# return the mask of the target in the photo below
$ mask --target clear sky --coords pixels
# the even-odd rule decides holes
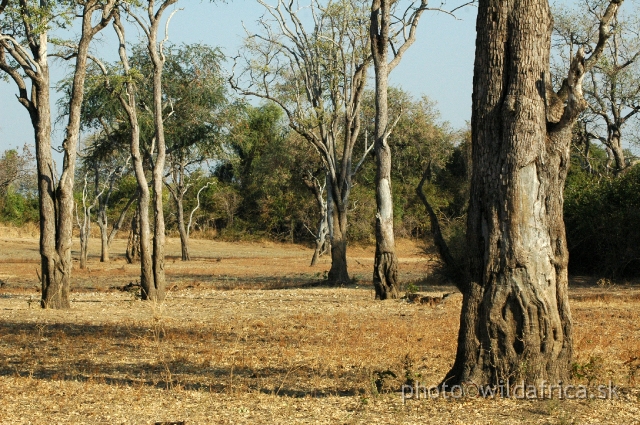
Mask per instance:
[[[442,13],[428,11],[424,13],[419,26],[417,40],[391,75],[390,80],[392,85],[399,86],[416,97],[425,95],[436,101],[443,121],[449,121],[454,128],[463,128],[471,115],[471,95],[474,52],[476,7],[472,6],[457,11],[457,19]],[[180,0],[177,6],[185,9],[176,13],[171,23],[169,34],[171,43],[190,43],[199,42],[221,47],[226,55],[233,56],[244,38],[243,21],[250,29],[264,10],[255,0],[237,0],[226,3],[194,0]],[[17,91],[14,83],[0,80],[0,152],[27,143],[33,146],[33,130],[26,111],[15,99]],[[113,61],[117,54],[110,25],[94,45],[94,54]],[[66,65],[54,61],[51,74],[53,87],[66,71]],[[54,124],[53,144],[57,147],[61,143],[64,123]],[[129,30],[128,39],[133,40],[136,34]],[[58,98],[52,86],[52,98]],[[451,8],[455,3],[451,2],[444,8]],[[276,1],[266,0],[272,5]]]

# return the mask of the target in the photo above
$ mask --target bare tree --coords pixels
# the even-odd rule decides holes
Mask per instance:
[[[479,3],[472,115],[472,165],[471,196],[467,223],[468,277],[460,286],[463,299],[456,361],[442,384],[509,385],[508,380],[537,385],[544,381],[554,384],[569,378],[572,354],[572,320],[568,302],[567,247],[563,217],[563,189],[568,170],[572,129],[579,115],[587,106],[582,94],[582,81],[585,73],[595,64],[611,32],[611,21],[622,0],[613,0],[602,17],[600,37],[589,58],[579,49],[572,59],[563,92],[553,93],[549,76],[552,18],[547,0],[514,3],[491,0]]]
[[[19,91],[18,100],[28,111],[35,131],[41,225],[40,240],[42,296],[41,304],[43,308],[66,308],[70,306],[68,297],[72,267],[71,252],[74,206],[73,191],[75,164],[80,124],[80,108],[82,104],[86,65],[90,44],[95,35],[105,27],[112,17],[117,0],[72,2],[66,10],[52,10],[46,1],[21,0],[10,4],[4,1],[0,7],[0,68],[17,84]],[[57,180],[51,153],[51,111],[49,87],[50,83],[48,57],[48,28],[57,14],[78,15],[82,18],[80,38],[74,53],[68,57],[75,59],[74,75],[71,91],[68,118],[63,145],[63,156],[62,173]],[[100,17],[95,25],[91,21],[95,13],[99,13]],[[26,84],[27,80],[31,82],[30,94]],[[4,13],[6,7],[12,8],[9,14]]]
[[[230,78],[231,85],[243,94],[255,96],[275,102],[285,111],[291,128],[303,137],[318,153],[327,172],[327,205],[331,246],[332,263],[328,278],[332,284],[349,283],[346,254],[347,240],[347,215],[353,174],[357,170],[353,163],[354,149],[361,127],[359,110],[366,81],[366,70],[371,61],[369,38],[365,26],[366,12],[364,3],[341,0],[330,0],[324,4],[317,0],[311,0],[309,7],[300,7],[298,3],[279,0],[275,7],[258,0],[266,9],[266,15],[259,21],[263,32],[248,35],[243,54],[235,60],[244,62],[242,72]],[[310,28],[305,27],[305,22],[311,22]]]
[[[610,39],[603,47],[601,56],[588,72],[584,84],[585,97],[589,107],[581,117],[583,150],[588,159],[590,140],[598,140],[606,149],[615,174],[622,172],[634,163],[625,156],[623,145],[623,130],[640,112],[640,86],[637,82],[640,78],[640,24],[636,10],[620,16],[620,8],[615,14],[611,22],[613,26]],[[554,27],[556,49],[562,62],[566,63],[574,50],[581,47],[588,50],[597,44],[602,29],[601,24],[603,15],[607,12],[609,2],[605,0],[592,0],[586,2],[577,10],[559,8],[553,12],[557,17]]]

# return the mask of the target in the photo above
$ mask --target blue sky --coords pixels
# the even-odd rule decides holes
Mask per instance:
[[[471,97],[475,34],[476,7],[470,6],[457,12],[457,19],[442,13],[426,11],[420,22],[417,39],[390,77],[391,84],[401,87],[416,97],[425,95],[436,101],[443,121],[449,121],[454,128],[462,128],[471,116]],[[213,3],[195,0],[180,0],[177,7],[185,8],[173,17],[169,31],[170,41],[174,43],[190,43],[199,42],[221,47],[226,54],[231,56],[236,52],[244,37],[243,22],[250,28],[264,10],[255,0],[237,0],[226,3]],[[0,81],[0,152],[26,143],[33,145],[33,132],[26,110],[15,100],[15,83]],[[112,27],[108,27],[94,45],[94,54],[112,61],[116,56]],[[56,61],[52,65],[52,85],[66,73],[66,65]],[[63,124],[54,124],[53,145],[59,145],[62,139]],[[129,40],[133,40],[137,34],[130,30],[128,36]],[[56,100],[57,94],[52,90],[52,95]]]

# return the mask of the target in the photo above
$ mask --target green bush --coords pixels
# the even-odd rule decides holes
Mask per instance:
[[[39,211],[38,200],[36,196],[24,195],[11,188],[5,192],[0,195],[0,221],[4,223],[10,223],[18,227],[30,222],[39,222]]]
[[[615,277],[640,275],[640,167],[636,166],[619,177],[611,179],[597,178],[579,170],[572,172],[565,189],[565,204],[564,213],[570,257],[569,267],[571,273],[585,273]]]

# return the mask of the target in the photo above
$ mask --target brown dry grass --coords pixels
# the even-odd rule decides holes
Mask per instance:
[[[166,303],[158,307],[140,301],[132,294],[111,289],[136,279],[137,267],[126,265],[120,256],[105,266],[92,257],[88,271],[73,270],[76,283],[71,312],[43,311],[36,306],[39,295],[36,290],[37,240],[0,235],[0,352],[0,423],[153,423],[157,421],[186,421],[190,423],[511,423],[639,423],[640,331],[638,324],[640,289],[633,285],[601,286],[587,282],[571,290],[575,329],[576,382],[593,385],[611,380],[622,389],[615,400],[516,400],[510,399],[410,400],[404,405],[397,391],[408,373],[426,385],[437,384],[453,361],[461,297],[457,294],[435,308],[398,301],[373,302],[369,279],[372,251],[366,248],[350,249],[350,269],[361,281],[349,288],[328,288],[316,285],[328,268],[328,258],[311,270],[309,248],[268,243],[251,244],[193,241],[196,261],[186,264],[170,256],[167,271],[172,290]],[[405,281],[428,275],[431,263],[419,246],[405,241],[400,244],[401,270]],[[450,286],[423,287],[432,295],[454,291]],[[169,255],[178,255],[178,241],[168,242]]]

